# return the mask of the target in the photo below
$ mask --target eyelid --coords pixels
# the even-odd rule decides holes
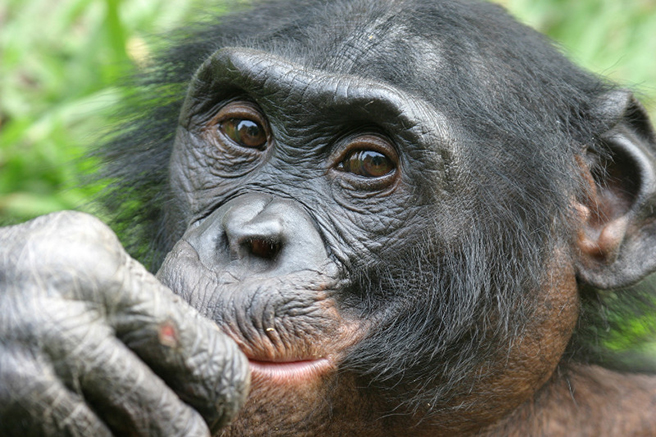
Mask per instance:
[[[374,133],[357,133],[359,134],[350,135],[337,142],[335,149],[330,159],[329,164],[331,168],[334,168],[350,154],[358,150],[370,150],[378,152],[388,157],[397,168],[399,164],[399,159],[398,154],[391,140],[380,134]]]
[[[212,118],[208,124],[208,126],[213,126],[228,119],[234,119],[238,118],[249,119],[260,122],[264,128],[268,130],[268,123],[263,113],[255,103],[248,101],[238,100],[240,101],[232,101],[227,103],[219,109],[216,115]]]
[[[272,140],[271,130],[266,116],[256,103],[246,100],[234,100],[224,104],[205,126],[204,130],[206,135],[219,142],[229,147],[236,146],[249,150],[249,153],[254,151],[260,152],[266,149]],[[220,127],[221,123],[233,119],[238,119],[249,120],[257,123],[265,130],[266,140],[264,147],[260,148],[245,147],[238,144],[224,133]]]

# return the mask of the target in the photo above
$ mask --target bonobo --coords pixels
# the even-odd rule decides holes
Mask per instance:
[[[158,273],[156,277],[127,255],[114,235],[97,219],[78,213],[55,214],[0,231],[0,421],[3,435],[161,435],[288,436],[645,435],[656,431],[656,377],[649,376],[650,362],[618,351],[613,339],[644,322],[656,305],[648,287],[635,285],[656,269],[656,138],[644,110],[629,92],[572,65],[542,36],[513,20],[498,5],[466,0],[300,0],[262,2],[186,32],[163,56],[152,61],[127,121],[100,151],[105,163],[103,174],[116,180],[105,201],[132,254]]]

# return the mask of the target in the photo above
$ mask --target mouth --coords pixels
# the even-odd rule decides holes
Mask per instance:
[[[336,368],[329,357],[324,357],[316,359],[303,359],[283,361],[264,361],[248,357],[252,379],[286,385],[307,383],[317,379],[329,373]]]
[[[341,348],[333,341],[321,341],[322,338],[330,338],[341,337],[330,330],[331,336],[322,331],[310,332],[305,336],[291,335],[284,329],[267,329],[263,332],[256,330],[246,331],[248,335],[243,334],[242,331],[230,325],[223,325],[224,332],[235,341],[248,360],[251,373],[251,380],[267,386],[283,386],[311,384],[329,375],[337,372],[338,364]]]

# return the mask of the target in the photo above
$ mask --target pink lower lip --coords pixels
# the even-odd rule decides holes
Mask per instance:
[[[252,376],[259,379],[260,378],[281,383],[300,383],[310,381],[328,372],[333,367],[327,358],[321,358],[314,360],[305,360],[282,362],[261,361],[249,359]]]

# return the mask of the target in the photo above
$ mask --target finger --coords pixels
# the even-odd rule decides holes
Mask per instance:
[[[44,310],[58,331],[55,335],[43,337],[48,343],[43,347],[53,361],[55,374],[70,387],[75,387],[98,415],[109,427],[115,435],[158,436],[208,436],[209,432],[204,420],[195,410],[185,403],[143,362],[116,337],[110,327],[99,321],[93,321],[87,312],[72,317],[67,313],[62,317],[64,302],[60,305],[54,303]]]
[[[245,401],[250,377],[246,359],[233,342],[223,335],[213,323],[200,317],[194,310],[160,283],[139,264],[128,256],[111,230],[92,216],[71,212],[55,214],[35,220],[14,230],[26,234],[14,264],[20,273],[12,282],[17,293],[24,294],[26,288],[32,288],[31,295],[40,296],[39,302],[46,298],[67,303],[67,307],[61,309],[66,318],[39,325],[44,329],[49,326],[58,328],[45,335],[60,336],[60,328],[70,319],[73,303],[84,304],[87,312],[96,316],[98,321],[106,320],[116,331],[117,335],[132,349],[189,404],[201,413],[213,430],[225,423]],[[31,286],[37,284],[49,284],[41,288]]]
[[[62,384],[53,371],[52,366],[45,360],[34,355],[28,351],[0,346],[0,422],[3,436],[58,436],[62,435],[112,437],[110,430],[87,405],[79,394],[72,392]]]
[[[123,290],[132,290],[122,303],[122,307],[109,319],[120,338],[146,362],[188,403],[204,416],[212,431],[217,430],[232,418],[245,401],[250,381],[248,362],[235,343],[219,330],[213,322],[200,316],[194,309],[164,286],[138,263],[131,260],[125,265]]]
[[[81,386],[85,395],[117,435],[164,436],[210,436],[209,431],[202,416],[183,401],[146,365],[117,339],[109,337],[98,347],[99,353],[95,361],[98,365],[89,369],[81,380]]]

